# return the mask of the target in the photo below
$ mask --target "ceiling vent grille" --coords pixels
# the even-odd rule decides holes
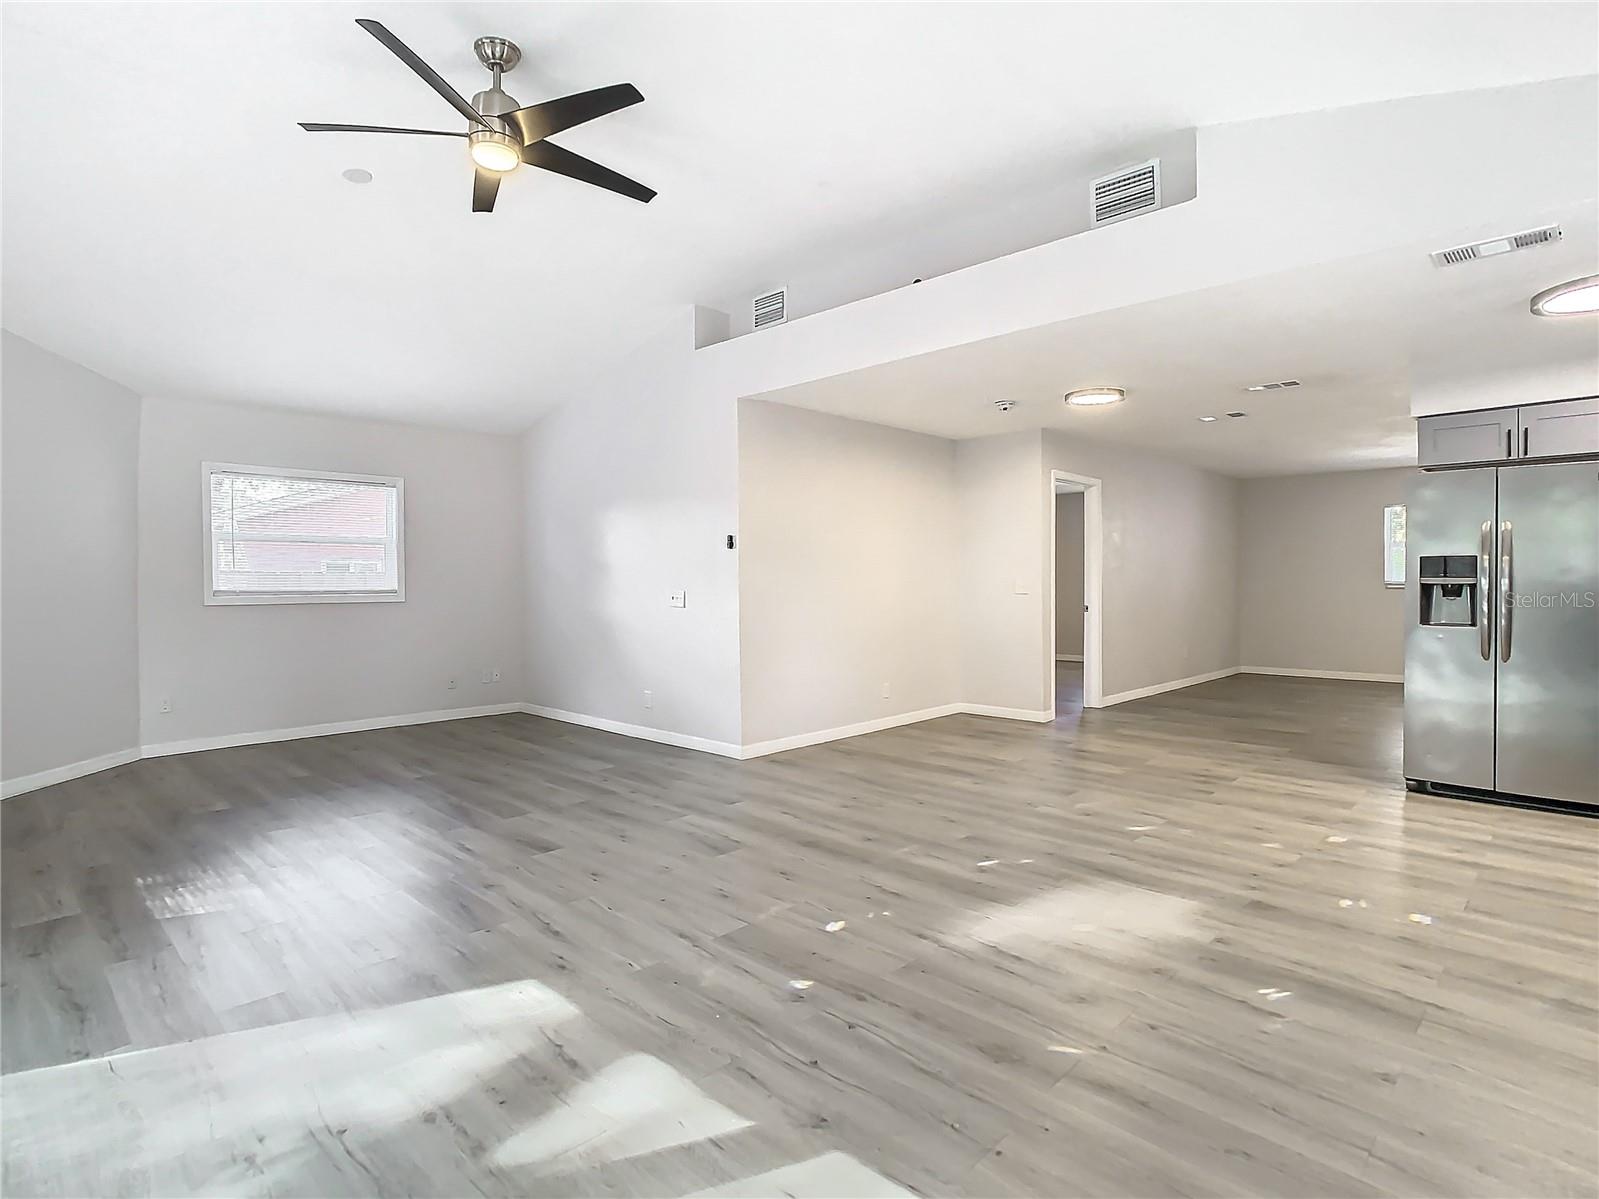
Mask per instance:
[[[1563,239],[1563,232],[1558,223],[1522,232],[1432,252],[1430,256],[1435,266],[1441,267],[1456,265],[1554,242]]]
[[[1160,208],[1161,202],[1160,159],[1152,159],[1091,181],[1091,228],[1122,220]]]
[[[753,329],[758,331],[766,327],[787,323],[786,286],[774,289],[756,296],[753,301],[752,309],[753,317]]]
[[[1286,379],[1247,387],[1246,390],[1252,392],[1262,392],[1296,388],[1302,386],[1301,380],[1293,379]]]

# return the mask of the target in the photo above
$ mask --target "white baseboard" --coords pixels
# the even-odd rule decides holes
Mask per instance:
[[[42,788],[75,779],[137,760],[143,755],[137,746],[28,775],[6,780],[0,783],[0,799],[6,799]]]
[[[137,760],[226,748],[502,714],[524,711],[524,706],[517,702],[464,708],[440,710],[254,732],[229,734],[146,745],[0,783],[0,798],[7,798]]]
[[[965,704],[959,705],[957,710],[963,714],[1047,724],[1055,719],[1056,714],[1053,708],[1038,710],[982,705]]]
[[[960,713],[967,710],[958,704],[949,704],[907,712],[862,722],[743,745],[740,757],[748,759],[822,743],[848,738]]]
[[[599,717],[533,704],[513,705],[515,710],[528,714],[630,737],[733,758],[747,757],[740,747],[731,743],[698,737],[666,730],[621,722]]]
[[[1055,659],[1058,662],[1076,662],[1080,663],[1084,661],[1084,656],[1080,654],[1056,654]]]
[[[1241,667],[1241,672],[1247,674],[1335,680],[1376,682],[1398,684],[1403,683],[1403,674],[1397,674],[1316,670],[1308,669],[1254,666]]]
[[[1233,667],[1126,691],[1103,697],[1101,706],[1106,707],[1216,680],[1240,673],[1240,668]]]
[[[143,746],[142,757],[149,758],[290,740],[505,714],[522,711],[522,705],[515,702],[464,708],[440,710],[244,733],[226,734]]]

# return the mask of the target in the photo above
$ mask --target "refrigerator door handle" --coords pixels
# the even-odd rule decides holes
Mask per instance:
[[[1492,576],[1493,522],[1483,522],[1480,528],[1480,536],[1477,575],[1479,642],[1480,655],[1484,661],[1492,661]]]
[[[1513,532],[1511,521],[1502,521],[1500,527],[1499,595],[1499,620],[1500,662],[1507,662],[1511,659],[1512,645],[1513,575]]]

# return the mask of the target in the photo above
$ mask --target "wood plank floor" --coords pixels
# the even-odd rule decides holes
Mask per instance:
[[[1400,784],[1398,687],[1242,676],[1041,726],[960,716],[741,763],[515,715],[148,760],[8,801],[3,808],[3,1085],[5,1194],[818,1195],[1593,1195],[1599,1188],[1599,821],[1405,794]]]

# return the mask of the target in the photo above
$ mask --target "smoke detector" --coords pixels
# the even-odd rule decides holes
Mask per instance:
[[[994,407],[1001,412],[1007,412],[1013,409],[1016,405],[1015,400],[1005,399],[994,400]]]

